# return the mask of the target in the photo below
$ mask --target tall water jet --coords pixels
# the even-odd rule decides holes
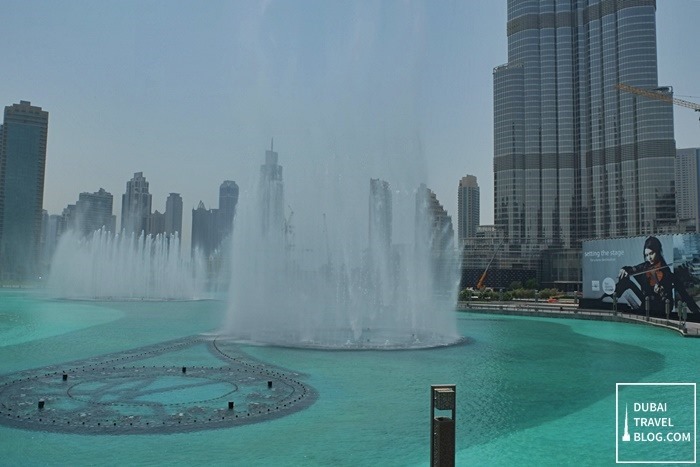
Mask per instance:
[[[129,234],[115,235],[103,228],[85,237],[70,231],[62,235],[53,258],[47,286],[50,295],[59,298],[103,300],[188,300],[205,298],[205,261],[198,255],[182,255],[180,251],[180,240],[178,235],[142,235]]]
[[[342,201],[333,211],[324,212],[312,203],[305,203],[306,218],[317,218],[312,234],[298,236],[294,209],[285,203],[282,167],[278,165],[277,154],[272,149],[266,152],[266,161],[261,167],[258,189],[244,194],[239,201],[233,244],[232,280],[230,288],[230,311],[223,331],[234,339],[275,345],[348,349],[388,349],[432,347],[452,344],[460,340],[453,311],[458,281],[450,232],[443,232],[444,224],[436,223],[427,189],[412,192],[409,207],[415,217],[416,231],[413,244],[392,243],[392,225],[395,207],[407,204],[393,199],[390,183],[371,178],[368,205],[366,178],[364,187],[367,224],[343,215]],[[328,194],[319,194],[318,203],[324,198],[341,199]],[[369,229],[358,229],[357,225],[368,225]]]

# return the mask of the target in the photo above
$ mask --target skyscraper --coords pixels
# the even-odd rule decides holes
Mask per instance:
[[[80,194],[76,206],[77,216],[75,220],[78,224],[74,226],[82,235],[88,235],[97,230],[104,228],[113,233],[115,232],[115,225],[116,221],[112,213],[113,205],[113,198],[112,194],[100,188],[98,192],[92,193],[85,192]]]
[[[454,246],[454,232],[451,218],[437,198],[436,194],[424,184],[420,184],[416,194],[416,210],[415,217],[416,221],[415,232],[415,239],[416,243],[421,242],[427,243],[430,250],[436,253],[441,253],[447,251],[452,253]]]
[[[149,192],[149,185],[142,172],[134,173],[133,178],[126,183],[126,191],[122,198],[121,226],[121,230],[127,233],[134,233],[138,235],[149,232],[152,201],[152,196]]]
[[[77,225],[77,208],[76,204],[69,204],[63,210],[60,219],[58,227],[58,234],[59,236],[66,232],[70,230],[75,230],[75,226]]]
[[[218,245],[216,241],[216,231],[215,226],[216,210],[207,210],[203,202],[200,201],[197,208],[192,210],[192,222],[191,245],[191,250],[193,253],[198,251],[207,258],[214,252]]]
[[[458,242],[461,247],[464,243],[465,239],[476,235],[477,228],[480,223],[480,192],[476,177],[472,175],[467,175],[460,180],[458,190]]]
[[[149,224],[148,233],[153,236],[165,234],[165,213],[161,213],[157,210],[153,211],[149,218]]]
[[[183,203],[180,193],[170,193],[166,201],[165,218],[165,234],[172,235],[177,232],[181,238],[182,236]]]
[[[259,188],[259,194],[261,214],[261,228],[264,236],[271,232],[282,232],[284,228],[284,189],[282,174],[282,166],[278,164],[278,153],[274,151],[273,143],[271,143],[271,150],[266,150],[265,157],[265,164],[261,165],[260,171]]]
[[[676,201],[677,215],[680,228],[684,231],[700,231],[700,148],[677,149],[675,170],[676,192]]]
[[[217,223],[219,224],[219,232],[221,240],[229,236],[232,232],[234,217],[238,200],[239,192],[239,187],[234,181],[226,180],[220,185],[219,192],[219,207]]]
[[[454,246],[454,232],[451,218],[437,198],[436,194],[425,185],[421,184],[416,193],[415,228],[415,250],[419,263],[422,259],[428,261],[422,265],[429,268],[435,291],[448,293],[453,284],[455,267]]]
[[[508,0],[508,63],[494,69],[494,222],[508,237],[506,252],[527,268],[537,264],[544,283],[576,283],[580,281],[580,248],[582,239],[648,234],[668,229],[675,221],[673,165],[675,156],[672,105],[621,91],[615,85],[623,83],[642,88],[658,88],[654,0],[617,1],[607,0]]]
[[[0,279],[11,280],[20,280],[37,278],[42,219],[43,196],[48,126],[48,113],[39,107],[34,106],[28,101],[21,102],[4,108],[4,124],[0,127]]]
[[[239,193],[238,185],[234,181],[226,180],[219,186],[219,209],[207,209],[201,200],[196,210],[192,209],[192,250],[199,250],[206,256],[210,256],[215,253],[220,255],[228,244],[224,244],[232,233],[233,221]]]

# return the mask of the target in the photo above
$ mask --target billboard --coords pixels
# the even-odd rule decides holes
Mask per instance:
[[[648,301],[651,315],[664,316],[668,300],[671,313],[678,313],[681,304],[685,304],[688,313],[700,318],[700,234],[675,234],[671,235],[645,236],[583,241],[582,255],[583,301],[587,307],[610,309],[615,301],[620,308],[645,313]]]

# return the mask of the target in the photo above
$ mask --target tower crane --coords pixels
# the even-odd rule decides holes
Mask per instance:
[[[697,112],[700,112],[700,105],[692,102],[673,97],[661,91],[668,89],[672,92],[673,91],[671,87],[666,88],[648,89],[640,88],[622,83],[618,83],[615,87],[620,90],[649,98],[658,100],[692,109]]]

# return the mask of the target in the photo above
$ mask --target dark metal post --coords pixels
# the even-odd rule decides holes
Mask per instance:
[[[455,464],[455,436],[456,414],[456,385],[431,385],[431,458],[430,465],[433,467],[453,467]],[[443,411],[450,411],[450,416],[437,416],[436,410]]]
[[[615,294],[612,295],[613,305],[613,310],[614,316],[617,316],[617,303],[618,305],[617,295]]]
[[[667,298],[665,301],[665,309],[667,323],[670,318],[670,316],[671,304],[670,299]]]
[[[645,305],[646,317],[646,321],[649,321],[650,313],[650,304],[651,298],[650,296],[646,296],[645,299]]]

